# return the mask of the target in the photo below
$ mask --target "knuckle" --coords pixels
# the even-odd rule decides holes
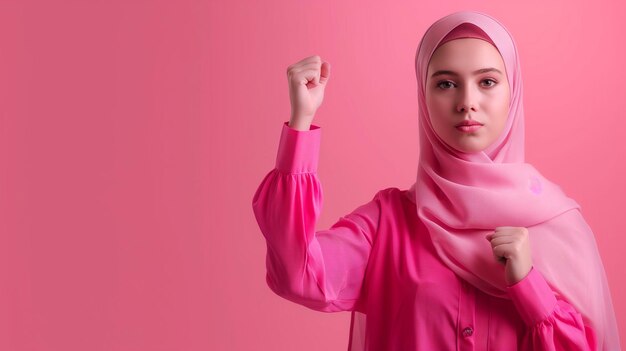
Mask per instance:
[[[526,239],[528,236],[528,230],[525,228],[523,228],[520,232],[520,236],[522,239]]]

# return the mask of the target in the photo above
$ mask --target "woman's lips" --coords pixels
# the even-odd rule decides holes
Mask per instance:
[[[477,130],[483,126],[479,124],[475,124],[473,125],[463,125],[455,127],[459,130],[459,131],[469,133],[469,132],[473,132]]]

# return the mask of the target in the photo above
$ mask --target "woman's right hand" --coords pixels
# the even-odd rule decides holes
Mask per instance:
[[[289,86],[289,92],[291,107],[291,118],[289,124],[290,127],[300,130],[309,130],[316,111],[322,103],[325,89],[330,75],[330,64],[321,60],[320,56],[315,55],[306,58],[292,65],[287,68],[287,74]]]

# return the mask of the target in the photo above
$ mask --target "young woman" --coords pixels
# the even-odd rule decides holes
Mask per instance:
[[[419,163],[416,182],[410,189],[387,188],[325,230],[314,230],[322,205],[322,189],[317,173],[321,128],[311,124],[330,76],[330,65],[315,55],[288,67],[292,111],[291,120],[283,126],[275,168],[267,174],[254,195],[252,205],[258,223],[267,243],[267,284],[276,294],[312,309],[325,312],[352,311],[352,321],[348,350],[620,350],[618,331],[606,275],[593,234],[582,215],[580,206],[524,159],[524,115],[522,103],[522,79],[518,53],[512,37],[503,25],[487,14],[463,10],[439,19],[425,32],[416,54],[419,112]]]

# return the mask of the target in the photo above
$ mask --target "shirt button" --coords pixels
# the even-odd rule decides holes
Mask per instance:
[[[472,335],[473,333],[473,328],[471,327],[465,327],[463,331],[463,335],[467,337]]]

